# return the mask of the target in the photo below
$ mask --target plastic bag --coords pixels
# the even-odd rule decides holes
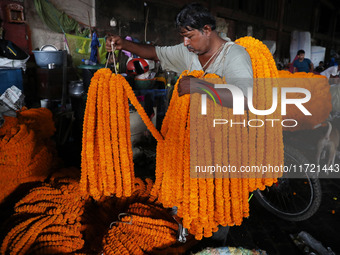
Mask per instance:
[[[6,112],[10,110],[13,111],[17,111],[21,109],[24,105],[24,96],[21,90],[19,89],[15,86],[12,86],[6,90],[0,97],[0,113],[2,113]]]
[[[28,61],[29,57],[29,55],[27,58],[23,60],[19,60],[11,59],[3,57],[0,57],[0,67],[20,68],[22,68],[25,72],[26,68],[26,62]]]
[[[82,59],[90,59],[91,53],[91,38],[84,38],[84,37],[67,34],[66,35],[66,36],[70,52],[70,54],[72,57],[74,66],[77,67],[77,66],[82,64]],[[106,62],[106,54],[107,52],[105,48],[105,38],[98,38],[99,42],[101,45],[98,49],[101,64],[105,64]]]
[[[332,111],[339,112],[340,112],[340,85],[331,85],[330,89],[332,101]]]

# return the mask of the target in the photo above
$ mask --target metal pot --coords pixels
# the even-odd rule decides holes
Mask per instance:
[[[84,93],[85,92],[84,89],[83,81],[79,80],[80,81],[71,81],[69,84],[69,94],[71,97],[75,97],[80,98]]]

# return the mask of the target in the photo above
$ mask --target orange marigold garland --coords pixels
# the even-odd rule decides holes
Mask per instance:
[[[116,194],[118,197],[131,195],[133,179],[132,149],[129,141],[130,127],[126,110],[126,105],[127,97],[123,89],[123,83],[127,81],[119,75],[112,74],[109,69],[101,69],[97,71],[92,79],[88,94],[87,104],[85,112],[83,130],[86,130],[83,135],[82,164],[81,191],[88,193],[96,199],[104,195]],[[110,96],[107,94],[110,90]]]
[[[82,238],[80,221],[83,211],[84,201],[80,195],[77,181],[70,179],[57,179],[49,184],[42,184],[41,186],[34,188],[15,205],[14,210],[16,214],[12,217],[16,220],[8,222],[16,224],[7,234],[3,240],[1,247],[1,254],[57,254],[74,252],[83,248],[84,242]],[[19,217],[21,220],[18,224]]]
[[[226,163],[233,165],[238,168],[245,163],[256,165],[272,163],[273,164],[283,164],[283,148],[282,135],[276,140],[279,144],[277,148],[278,152],[273,147],[273,139],[274,134],[282,133],[281,126],[272,127],[264,121],[265,126],[253,132],[246,128],[240,129],[236,127],[229,127],[226,135],[229,141],[228,150],[228,160]],[[225,194],[224,203],[218,203],[218,197],[214,195],[216,187],[221,187],[221,180],[207,179],[205,180],[207,192],[207,201],[213,201],[213,212],[219,212],[218,217],[212,216],[207,216],[210,220],[209,229],[204,228],[205,236],[210,236],[211,230],[216,231],[218,224],[228,225],[241,224],[243,217],[249,216],[248,195],[248,191],[252,191],[256,188],[263,188],[265,184],[271,183],[275,180],[269,178],[263,179],[263,176],[257,176],[257,179],[237,179],[233,178],[223,180],[224,187],[224,191],[229,190],[231,197],[231,203],[229,203],[229,196]],[[185,184],[187,168],[179,172],[177,167],[176,175],[184,175],[183,195],[183,201],[177,199],[175,203],[169,205],[169,194],[182,186],[174,186],[173,181],[168,179],[173,179],[171,160],[168,164],[165,158],[165,163],[157,165],[156,176],[162,176],[162,189],[152,191],[158,195],[159,199],[165,206],[176,205],[179,213],[183,218],[184,226],[199,239],[202,237],[202,230],[205,220],[199,215],[198,211],[203,210],[205,202],[198,196],[198,192],[203,192],[204,189],[202,180],[189,179],[189,189],[185,189]],[[270,108],[272,102],[263,97],[269,90],[267,86],[271,88],[276,85],[271,77],[277,78],[277,74],[271,65],[271,60],[268,65],[261,66],[261,62],[267,62],[268,55],[264,54],[259,61],[253,61],[254,72],[254,78],[268,78],[268,81],[257,81],[254,85],[254,107],[262,110]],[[163,123],[162,132],[165,141],[158,145],[157,151],[165,150],[170,152],[172,158],[176,156],[171,153],[173,141],[178,138],[178,132],[173,132],[178,126],[184,124],[177,121],[179,113],[176,113],[181,104],[177,101],[189,100],[183,97],[178,97],[176,83],[172,100]],[[262,43],[252,38],[245,38],[237,42],[241,44],[246,44],[253,50],[249,53],[253,60],[260,56],[262,51],[267,50]],[[185,72],[181,75],[192,75],[196,77],[201,77],[203,72],[195,71],[190,73]],[[210,151],[205,147],[205,155],[192,156],[202,158],[209,157]],[[247,151],[252,143],[258,148],[256,151]],[[254,116],[249,115],[249,118],[264,120],[264,117]],[[248,161],[247,156],[255,152],[250,161]],[[270,159],[265,158],[266,153],[272,153]],[[274,154],[279,156],[277,162],[273,162],[274,158]],[[216,208],[217,204],[224,206],[223,210]],[[182,206],[188,206],[189,210],[189,214],[184,213],[188,210]],[[190,158],[190,154],[184,154],[185,158]],[[217,222],[211,221],[211,217],[215,218]],[[233,116],[232,112],[229,108],[230,113],[229,116]],[[270,137],[265,138],[268,131]],[[239,123],[243,120],[236,118]],[[203,208],[198,207],[203,204]],[[250,135],[251,139],[247,139]],[[242,139],[242,143],[238,142]],[[187,205],[186,201],[190,201]],[[196,201],[200,201],[197,205]],[[248,118],[245,121],[247,124]]]
[[[128,97],[136,107],[146,125],[157,139],[162,139],[162,137],[158,132],[139,103],[132,89],[124,77],[120,75],[112,74],[110,70],[105,68],[97,71],[91,81],[84,118],[83,135],[82,162],[82,173],[80,186],[82,191],[89,194],[94,198],[98,200],[101,196],[114,194],[118,197],[131,195],[134,178],[130,129],[128,105]],[[110,95],[104,94],[109,92]]]
[[[165,212],[161,212],[161,208],[154,207],[154,205],[150,205],[137,203],[133,203],[129,207],[123,217],[118,221],[114,223],[106,235],[103,240],[103,249],[106,254],[144,254],[152,252],[155,253],[176,243],[178,224],[168,218],[164,218]]]
[[[0,129],[0,169],[1,189],[0,202],[16,188],[22,183],[33,181],[40,181],[45,179],[48,175],[53,164],[55,150],[51,145],[50,137],[54,134],[55,129],[51,111],[44,108],[30,109],[24,108],[17,113],[18,118],[5,116],[5,123]]]

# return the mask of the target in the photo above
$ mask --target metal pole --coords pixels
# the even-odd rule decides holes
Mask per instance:
[[[64,110],[66,108],[67,92],[67,51],[65,50],[63,50],[63,76],[62,93],[62,100],[61,105]]]

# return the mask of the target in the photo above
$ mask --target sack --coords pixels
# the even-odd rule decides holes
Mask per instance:
[[[10,59],[21,60],[27,59],[29,56],[27,53],[22,50],[16,45],[10,41],[2,39],[0,39],[0,56],[3,57]]]
[[[291,34],[290,53],[290,58],[291,62],[293,62],[292,60],[294,59],[297,53],[297,51],[303,49],[305,52],[305,58],[311,59],[311,34],[310,32],[298,31],[293,31]]]
[[[340,112],[340,85],[334,85],[336,84],[332,85],[331,84],[330,90],[332,97],[332,111],[339,112]]]

